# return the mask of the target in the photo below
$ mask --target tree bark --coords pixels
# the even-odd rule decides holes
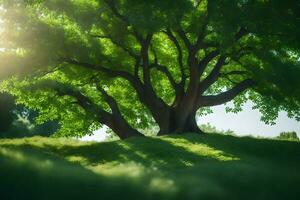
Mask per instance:
[[[177,134],[182,134],[190,132],[201,133],[203,133],[202,132],[198,126],[197,124],[196,117],[196,111],[191,112],[186,115],[188,116],[182,115],[180,115],[176,114],[176,111],[172,110],[168,119],[163,122],[161,127],[162,127],[159,132],[158,135]]]
[[[100,114],[100,119],[99,121],[106,125],[115,133],[121,138],[119,139],[125,139],[131,137],[140,137],[144,136],[144,135],[140,133],[140,132],[130,126],[126,121],[126,120],[121,117],[115,116],[105,116],[102,114],[101,116]]]
[[[189,132],[202,133],[202,131],[200,129],[197,124],[196,117],[196,112],[193,112],[189,114],[185,121],[184,125],[181,129],[180,132],[185,133]]]

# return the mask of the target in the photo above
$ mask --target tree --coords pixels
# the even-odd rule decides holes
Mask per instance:
[[[277,136],[278,139],[289,140],[291,140],[298,141],[299,139],[296,132],[294,131],[290,131],[292,132],[281,132],[279,136]]]
[[[10,95],[6,93],[0,93],[0,137],[13,138],[25,137],[29,136],[38,135],[49,136],[54,133],[59,128],[57,121],[50,121],[41,125],[35,125],[35,119],[38,115],[38,113],[29,109],[28,109],[21,105],[16,105],[14,98]]]
[[[13,113],[11,112],[14,104],[14,102],[13,98],[9,95],[8,94],[4,94],[0,93],[0,133],[4,131],[6,131],[11,127],[13,120]]]
[[[104,124],[111,128],[121,139],[133,136],[142,136],[141,131],[155,125],[159,127],[159,135],[165,134],[191,132],[200,132],[195,117],[209,111],[209,107],[219,105],[234,100],[235,107],[227,110],[235,112],[240,111],[243,103],[250,99],[263,114],[262,120],[268,123],[272,123],[281,109],[287,111],[290,117],[300,118],[300,96],[299,37],[300,33],[299,2],[295,0],[280,1],[242,0],[223,1],[193,0],[151,0],[147,1],[131,0],[60,0],[1,0],[3,29],[1,42],[2,50],[1,61],[6,70],[5,78],[14,73],[14,77],[3,82],[2,89],[16,95],[19,102],[40,112],[39,123],[55,119],[60,120],[61,128],[57,134],[81,136]]]

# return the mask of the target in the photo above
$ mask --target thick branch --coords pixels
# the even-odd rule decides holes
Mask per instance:
[[[131,74],[125,71],[117,70],[112,70],[108,68],[98,65],[96,65],[88,63],[78,61],[74,60],[67,59],[63,59],[63,61],[68,63],[71,64],[83,67],[96,71],[104,73],[111,77],[120,77],[124,78],[130,82],[134,84],[138,83],[137,82],[136,78]]]
[[[182,48],[181,47],[178,41],[170,29],[166,29],[168,30],[164,32],[173,43],[176,47],[178,54],[177,58],[179,66],[181,73],[181,83],[184,84],[185,84],[186,79],[186,75],[184,71],[183,58]]]
[[[123,71],[117,71],[113,70],[100,66],[96,66],[91,64],[74,61],[70,60],[68,63],[86,67],[93,70],[105,73],[112,77],[121,77],[127,80],[131,83],[131,85],[135,90],[136,91],[140,101],[146,105],[150,110],[154,117],[154,118],[158,118],[161,113],[160,111],[163,109],[166,110],[168,109],[168,106],[161,98],[157,97],[150,84],[150,89],[148,88],[136,77],[127,72]],[[149,67],[148,64],[147,67]]]
[[[134,75],[135,79],[139,80],[139,72],[141,59],[140,57],[138,60],[136,60],[134,67]]]
[[[76,99],[76,103],[89,112],[95,116],[95,117],[100,115],[106,117],[107,117],[111,114],[107,112],[93,102],[86,96],[79,91],[70,86],[66,84],[60,83],[56,81],[50,80],[45,80],[41,82],[39,82],[39,83],[29,87],[28,89],[36,90],[37,89],[48,89],[48,88],[52,89],[56,91],[58,95],[62,96],[67,95],[72,97]]]
[[[178,85],[170,72],[167,68],[166,66],[162,65],[159,64],[159,63],[155,63],[150,65],[151,68],[155,68],[160,71],[164,74],[165,74],[173,88],[176,90],[178,86]]]
[[[203,41],[203,40],[205,36],[205,30],[208,24],[209,20],[208,21],[209,17],[208,19],[208,12],[207,14],[204,18],[203,23],[201,29],[200,29],[198,34],[197,39],[195,46],[194,46],[197,51],[202,47],[206,47],[206,46]]]
[[[183,29],[180,27],[177,31],[178,35],[180,36],[184,43],[187,48],[187,49],[191,49],[192,47],[192,45]]]
[[[255,83],[254,81],[250,79],[246,79],[231,89],[225,92],[221,93],[217,95],[203,96],[201,96],[199,100],[198,107],[203,107],[220,105],[230,101],[247,89],[252,87],[256,84]]]
[[[208,65],[213,59],[219,55],[219,51],[218,50],[214,50],[212,51],[205,56],[199,63],[198,65],[199,69],[199,77],[201,77],[205,70],[208,66]]]
[[[64,85],[62,84],[58,84],[55,86],[50,87],[55,90],[60,96],[62,96],[66,95],[74,97],[76,99],[76,103],[82,107],[84,109],[94,114],[95,115],[99,115],[100,112],[103,115],[109,115],[111,114],[105,111],[97,105],[92,102],[89,98],[85,96],[80,92],[69,87],[62,86]],[[99,113],[95,113],[96,109]]]
[[[141,42],[141,54],[142,60],[143,74],[143,78],[145,86],[147,90],[151,90],[153,89],[151,83],[150,71],[149,62],[149,52],[150,43],[152,38],[152,34],[147,34],[146,39],[143,39]]]
[[[125,71],[121,71],[113,70],[100,66],[98,66],[87,63],[80,62],[72,60],[65,61],[71,64],[72,64],[84,67],[100,72],[102,72],[106,74],[111,77],[121,77],[130,82],[131,86],[135,89],[140,99],[144,104],[145,102],[145,97],[144,99],[145,92],[145,88],[143,84],[139,79],[138,77],[129,73]]]
[[[216,57],[219,55],[219,51],[217,50],[213,50],[215,51],[212,51],[209,53],[200,61],[198,67],[199,65],[200,75],[201,76],[203,72],[204,72],[210,61],[211,61]]]
[[[121,113],[119,109],[118,105],[115,99],[106,92],[102,87],[97,84],[96,86],[98,91],[100,91],[104,98],[104,99],[107,103],[111,109],[113,115],[121,117]]]
[[[76,98],[76,102],[80,106],[90,114],[94,116],[97,121],[108,126],[110,128],[122,139],[134,136],[143,136],[141,133],[132,128],[122,116],[118,108],[116,101],[103,90],[100,92],[103,94],[106,101],[112,109],[112,113],[107,112],[102,108],[94,103],[86,96],[79,91],[65,84],[59,83],[55,81],[47,80],[35,86],[37,88],[50,88],[56,91],[58,95],[62,96],[67,95]]]
[[[220,57],[217,62],[210,74],[201,82],[200,83],[200,94],[201,94],[206,90],[217,80],[220,73],[222,67],[225,63],[225,59],[227,59],[223,56],[220,56]]]
[[[170,72],[166,66],[159,64],[157,55],[155,50],[151,45],[151,49],[154,55],[154,63],[149,66],[150,68],[154,68],[163,73],[166,75],[170,83],[174,89],[175,90],[177,89],[177,85],[178,85]]]
[[[225,78],[226,79],[232,83],[234,84],[238,84],[237,82],[231,79],[231,77],[232,75],[237,76],[241,76],[249,74],[248,72],[244,71],[234,71],[236,70],[225,73],[220,73],[219,77],[221,78]]]

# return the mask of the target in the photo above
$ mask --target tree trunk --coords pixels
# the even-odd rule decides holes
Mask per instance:
[[[165,120],[160,124],[160,130],[158,134],[158,135],[177,134],[182,134],[190,132],[199,133],[203,133],[199,128],[196,121],[196,111],[195,111],[188,114],[187,117],[183,117],[177,114],[176,116],[173,111],[171,114],[169,117],[169,121]]]
[[[120,115],[116,114],[105,113],[101,113],[99,117],[99,122],[104,124],[108,126],[116,135],[120,137],[120,139],[125,139],[131,137],[143,137],[144,135],[129,125],[125,119]]]
[[[189,132],[202,133],[202,132],[199,128],[197,124],[196,117],[196,112],[193,112],[189,114],[185,121],[184,125],[179,131],[183,133]]]
[[[200,73],[196,56],[196,49],[191,49],[189,53],[188,59],[188,63],[190,70],[190,79],[188,87],[186,92],[184,92],[184,86],[182,92],[178,91],[176,94],[176,99],[172,106],[169,110],[167,118],[163,119],[168,121],[160,123],[160,121],[157,122],[160,128],[158,135],[169,134],[175,133],[180,134],[189,132],[193,132],[202,133],[198,126],[196,120],[196,115],[197,107],[199,96],[198,94]]]
[[[121,138],[119,139],[125,139],[131,137],[138,137],[145,136],[138,131],[131,127],[130,125],[123,121],[118,120],[114,120],[109,124],[109,128],[111,128],[114,132],[115,133]]]

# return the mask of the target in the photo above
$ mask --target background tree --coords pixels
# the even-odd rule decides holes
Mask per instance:
[[[294,131],[290,131],[292,132],[281,132],[279,136],[277,136],[278,139],[289,140],[291,140],[298,141],[299,139],[296,132]]]
[[[15,99],[10,95],[6,93],[0,93],[0,137],[10,138],[14,138],[25,137],[36,135],[49,136],[56,132],[59,127],[57,121],[49,121],[41,125],[37,125],[35,122],[35,118],[38,116],[38,112],[25,108],[24,106],[15,104]]]
[[[287,111],[289,116],[300,120],[299,100],[300,96],[299,37],[300,33],[299,2],[295,0],[280,1],[242,0],[223,1],[193,0],[151,0],[147,1],[131,0],[63,0],[29,0],[1,0],[2,14],[1,65],[6,78],[9,74],[19,74],[2,83],[2,90],[8,91],[17,97],[17,101],[39,112],[38,122],[42,123],[48,120],[59,119],[61,128],[56,135],[79,136],[89,133],[104,124],[111,128],[121,139],[133,136],[142,136],[141,131],[155,125],[159,127],[159,134],[194,132],[200,132],[194,116],[210,112],[209,107],[222,104],[234,100],[234,107],[226,110],[234,112],[240,111],[243,103],[250,99],[263,114],[262,120],[268,123],[272,123],[281,109]]]
[[[0,132],[2,132],[6,131],[11,127],[13,120],[13,116],[12,109],[14,105],[14,101],[13,99],[10,95],[6,94],[0,93]]]

